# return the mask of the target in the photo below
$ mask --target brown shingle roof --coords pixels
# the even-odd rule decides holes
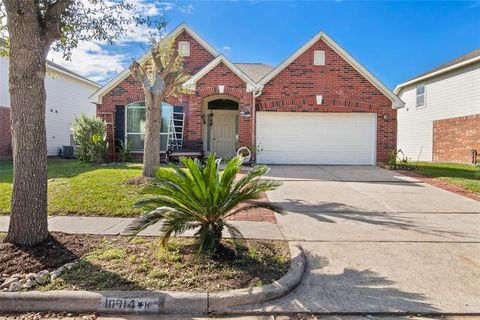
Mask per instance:
[[[47,60],[47,65],[54,67],[63,71],[66,73],[70,74],[77,77],[96,85],[100,86],[99,84],[94,81],[87,78],[66,68],[50,60]]]
[[[479,48],[448,62],[428,71],[420,74],[404,82],[408,82],[424,76],[434,72],[436,72],[454,65],[480,56],[480,48]]]
[[[235,63],[235,65],[251,79],[255,82],[257,82],[270,72],[275,67],[261,63]]]

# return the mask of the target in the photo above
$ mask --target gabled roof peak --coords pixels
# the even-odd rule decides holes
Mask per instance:
[[[188,33],[208,51],[214,56],[218,56],[219,52],[199,35],[188,25],[184,22],[183,22],[166,35],[165,39],[169,39],[174,38],[184,31]],[[102,97],[110,91],[114,87],[130,75],[130,71],[128,67],[118,74],[101,88],[95,92],[92,96],[89,97],[89,101],[92,103],[98,104],[102,103]],[[151,55],[150,49],[139,58],[135,59],[140,63],[145,62]]]
[[[395,94],[390,90],[378,79],[365,68],[349,54],[337,43],[327,35],[324,31],[320,31],[296,51],[269,73],[259,81],[259,84],[264,85],[274,78],[279,73],[316,43],[320,40],[322,40],[356,70],[381,92],[392,101],[393,108],[401,108],[404,106],[404,102]]]
[[[253,91],[257,90],[261,87],[238,67],[222,54],[219,54],[218,56],[184,83],[184,87],[188,88],[195,89],[196,82],[204,76],[210,71],[214,68],[221,63],[223,63],[233,72],[241,79],[246,83],[247,87],[247,91]]]

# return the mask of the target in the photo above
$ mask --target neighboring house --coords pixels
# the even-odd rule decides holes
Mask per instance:
[[[185,95],[178,99],[170,99],[163,104],[161,152],[166,152],[169,143],[168,133],[173,131],[169,124],[172,110],[185,115],[183,134],[176,130],[175,137],[182,137],[183,147],[202,151],[206,153],[214,152],[219,156],[228,157],[234,155],[240,146],[257,146],[262,150],[257,156],[257,162],[275,164],[353,164],[370,165],[387,161],[389,152],[396,149],[397,108],[403,107],[403,102],[328,36],[321,31],[277,67],[254,63],[235,64],[231,62],[186,25],[181,24],[167,36],[175,39],[175,45],[179,53],[184,56],[185,66],[191,77],[184,85],[194,91],[194,95]],[[127,139],[135,152],[142,153],[143,148],[145,115],[144,96],[141,86],[126,69],[108,83],[91,97],[91,102],[97,104],[97,115],[108,123],[109,140],[118,146],[123,139]],[[149,58],[148,53],[139,59],[141,63]]]
[[[47,94],[46,107],[46,127],[48,156],[58,155],[61,145],[71,145],[71,130],[75,117],[83,113],[91,116],[95,116],[95,109],[89,102],[88,97],[101,87],[100,85],[77,74],[48,60],[47,65],[47,74],[45,78],[46,96]],[[12,141],[10,125],[10,101],[8,87],[9,60],[8,57],[0,57],[0,158],[11,158]]]
[[[405,108],[398,111],[398,147],[412,160],[451,162],[472,162],[474,152],[480,153],[480,48],[407,81],[397,86],[394,91],[405,103]]]

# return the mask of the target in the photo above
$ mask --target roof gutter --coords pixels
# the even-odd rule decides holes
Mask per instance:
[[[66,76],[70,77],[88,84],[94,86],[98,88],[99,88],[103,87],[99,84],[91,80],[86,79],[78,76],[74,74],[61,69],[54,66],[48,64],[46,68],[52,71],[57,72]]]
[[[411,80],[400,84],[395,87],[394,92],[395,94],[399,94],[403,88],[412,84],[440,75],[451,71],[462,67],[475,62],[480,61],[480,56],[473,58],[453,65],[440,70],[435,71]]]

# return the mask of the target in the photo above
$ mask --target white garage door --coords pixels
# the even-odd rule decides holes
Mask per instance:
[[[259,152],[257,159],[259,163],[274,164],[332,164],[355,165],[375,165],[376,118],[374,113],[305,113],[283,112],[257,112],[257,144],[263,151]]]

